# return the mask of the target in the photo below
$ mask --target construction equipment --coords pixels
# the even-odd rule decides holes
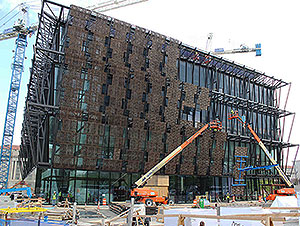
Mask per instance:
[[[261,56],[261,43],[257,43],[254,48],[251,48],[244,44],[240,44],[240,47],[235,49],[227,50],[226,50],[223,48],[217,48],[213,50],[215,51],[210,51],[211,49],[212,41],[213,37],[213,33],[209,33],[207,36],[207,39],[206,46],[205,50],[210,52],[215,55],[233,54],[240,53],[244,53],[255,52],[256,54],[256,56]]]
[[[166,204],[170,202],[167,197],[158,197],[158,193],[156,191],[146,188],[141,188],[153,175],[163,167],[170,161],[180,153],[182,152],[185,147],[186,147],[207,129],[210,129],[214,131],[217,131],[222,129],[222,124],[219,120],[215,120],[211,122],[207,124],[206,124],[199,130],[188,139],[162,160],[138,180],[135,183],[135,187],[131,192],[131,196],[135,198],[137,200],[136,201],[145,203],[147,206],[155,203],[162,204]]]
[[[12,147],[16,115],[18,103],[19,92],[23,70],[23,65],[25,57],[25,50],[27,46],[27,35],[31,36],[35,30],[38,30],[36,25],[31,26],[27,26],[28,6],[23,3],[18,5],[20,9],[19,13],[21,14],[20,18],[16,21],[13,27],[5,30],[0,35],[0,41],[5,40],[11,38],[17,37],[16,42],[16,46],[13,63],[12,64],[12,70],[11,81],[8,99],[6,114],[3,133],[1,149],[0,158],[0,184],[1,188],[7,188]]]
[[[288,187],[291,187],[289,188],[281,188],[279,193],[278,190],[274,192],[274,194],[279,195],[284,195],[286,190],[286,194],[290,194],[293,189],[294,194],[295,192],[294,188],[290,188],[294,185],[292,183],[275,160],[271,155],[271,154],[267,149],[258,136],[254,131],[250,125],[251,124],[247,123],[245,118],[239,116],[238,111],[234,111],[232,110],[230,115],[229,115],[228,119],[237,119],[241,124],[242,122],[243,127],[248,128],[256,141],[257,141],[259,145],[264,152],[279,174]]]
[[[243,168],[242,169],[242,164],[247,162],[243,159],[248,158],[248,156],[241,156],[235,155],[236,161],[238,163],[240,163],[240,167],[237,169],[239,172],[239,178],[237,179],[235,179],[236,184],[232,184],[232,186],[246,186],[246,184],[241,182],[244,182],[244,179],[242,179],[242,172],[253,170],[261,169],[265,169],[268,170],[272,168],[273,167],[278,166],[278,164],[275,165],[261,166],[256,167],[250,166]]]
[[[265,184],[263,185],[262,186],[262,193],[265,194],[266,194],[266,200],[270,200],[273,201],[278,196],[296,196],[296,193],[294,188],[286,188],[286,185],[284,184]],[[268,188],[270,189],[267,189]]]
[[[229,54],[244,53],[255,52],[256,54],[256,56],[261,56],[261,43],[257,43],[259,44],[255,44],[255,48],[251,48],[244,44],[242,44],[241,43],[240,48],[238,48],[230,50],[224,50],[224,48],[217,48],[211,53],[215,55]]]
[[[14,186],[9,187],[10,189],[15,188],[19,186],[25,186],[31,189],[31,192],[34,193],[34,189],[23,180],[20,181],[13,185]]]
[[[85,8],[98,12],[105,12],[111,10],[120,8],[132,5],[139,3],[149,1],[147,0],[104,0],[106,1],[101,1],[101,2],[94,5],[92,5]]]
[[[27,187],[23,188],[16,188],[4,189],[0,189],[0,195],[9,193],[13,193],[22,191],[26,191],[28,197],[31,198],[32,196],[31,189],[30,187]]]

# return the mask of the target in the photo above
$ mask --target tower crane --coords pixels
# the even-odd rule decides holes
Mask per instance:
[[[246,46],[248,45],[242,44],[241,44],[239,48],[228,50],[224,50],[224,48],[217,48],[211,53],[215,55],[229,54],[244,53],[255,52],[256,54],[256,56],[261,56],[261,43],[259,43],[254,45],[256,46],[253,48]]]
[[[7,107],[4,125],[0,156],[0,186],[3,188],[7,188],[7,184],[8,180],[10,163],[11,153],[12,148],[14,131],[16,115],[17,110],[19,93],[24,64],[25,55],[25,51],[27,46],[27,36],[31,36],[37,28],[37,25],[27,26],[28,7],[24,2],[18,5],[19,9],[20,17],[11,28],[4,30],[4,32],[0,34],[0,41],[8,39],[17,37],[16,42],[16,46],[13,59],[11,80],[8,98]]]
[[[24,68],[25,51],[27,46],[27,36],[31,37],[32,34],[38,29],[38,25],[34,24],[30,26],[27,26],[28,11],[29,7],[25,3],[21,3],[14,8],[20,7],[19,8],[20,17],[11,28],[5,29],[0,35],[0,41],[9,39],[17,37],[12,66],[12,72],[6,113],[3,133],[1,149],[0,156],[0,188],[7,188],[12,147],[15,123],[18,103],[19,92],[21,83],[21,79]],[[95,5],[87,7],[88,9],[93,10],[99,12],[103,12],[139,3],[144,2],[149,0],[105,0]],[[10,14],[13,10],[9,12]]]
[[[147,0],[103,0],[105,1],[101,1],[101,2],[94,5],[89,6],[86,8],[97,12],[105,12],[111,10],[120,8],[132,5],[139,3],[149,1]]]
[[[213,49],[215,50],[210,52],[215,55],[233,54],[240,53],[244,53],[255,52],[256,54],[256,56],[261,56],[261,43],[257,43],[254,48],[252,48],[244,44],[241,44],[239,48],[232,49],[228,50],[226,50],[223,48],[219,48]],[[207,36],[206,48],[204,48],[208,51],[210,51],[212,43],[213,33],[209,33]]]

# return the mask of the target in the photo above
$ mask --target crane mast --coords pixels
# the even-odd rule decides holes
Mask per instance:
[[[15,44],[16,44],[14,53],[13,62],[11,66],[12,70],[10,86],[8,98],[6,114],[5,118],[3,134],[2,139],[0,157],[0,188],[7,188],[9,173],[11,155],[13,140],[16,117],[22,74],[24,70],[24,66],[25,52],[27,45],[27,36],[32,34],[37,28],[36,25],[27,27],[28,10],[28,6],[24,3],[17,5],[20,7],[19,12],[21,14],[18,20],[14,23],[13,27],[5,30],[0,35],[0,41],[12,38],[17,37]]]
[[[17,110],[19,93],[22,75],[23,71],[23,67],[25,55],[25,51],[27,44],[27,35],[25,34],[19,33],[16,42],[16,46],[13,63],[12,64],[12,71],[10,87],[7,105],[6,115],[5,119],[4,128],[1,147],[0,160],[0,186],[6,189],[8,180],[10,163],[11,154],[15,124],[16,114]]]

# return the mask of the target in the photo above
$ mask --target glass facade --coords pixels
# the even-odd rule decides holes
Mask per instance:
[[[279,141],[278,130],[278,125],[279,115],[271,111],[267,111],[263,106],[273,108],[276,103],[274,92],[274,88],[255,83],[245,76],[227,73],[222,70],[217,70],[216,67],[211,67],[201,64],[196,60],[185,59],[180,59],[178,65],[178,79],[184,83],[190,83],[202,87],[208,88],[216,94],[226,95],[232,100],[227,102],[212,98],[210,106],[207,110],[200,110],[197,104],[195,108],[186,106],[183,107],[182,116],[182,120],[192,121],[194,125],[212,120],[218,116],[222,122],[223,128],[228,134],[228,139],[225,145],[225,152],[223,168],[223,175],[232,179],[232,176],[235,163],[235,147],[247,147],[248,151],[247,166],[260,166],[271,165],[269,160],[261,149],[256,141],[249,139],[252,135],[247,128],[243,128],[241,123],[236,120],[228,120],[228,114],[231,110],[238,111],[239,115],[245,117],[260,138],[270,141]],[[246,171],[247,184],[246,191],[248,199],[253,198],[259,194],[261,177],[271,177],[277,174],[276,170],[273,168],[269,170],[264,170]],[[275,160],[281,159],[281,149],[276,143],[268,142],[266,146]],[[240,103],[240,101],[249,102],[262,106],[251,110]],[[249,140],[235,139],[240,135],[245,137]],[[275,179],[265,179],[264,183],[272,181]],[[220,183],[215,182],[216,192],[218,187]]]
[[[202,66],[198,63],[192,62],[185,60],[180,60],[179,67],[179,80],[185,83],[191,83],[201,87],[205,87],[216,92],[232,96],[236,99],[238,98],[258,103],[266,106],[273,107],[275,103],[274,94],[274,89],[269,87],[262,86],[242,77],[241,78],[236,76],[221,72],[213,68]],[[236,103],[226,104],[212,101],[209,111],[203,110],[199,110],[198,105],[194,108],[185,106],[182,115],[182,119],[197,122],[206,122],[214,119],[216,115],[220,116],[226,131],[230,133],[250,136],[249,130],[244,129],[241,124],[233,120],[228,120],[227,115],[230,110],[237,110],[241,116],[243,114],[252,125],[252,127],[256,132],[259,137],[267,139],[277,140],[278,138],[277,126],[278,116],[269,112],[265,112],[258,108],[250,112],[244,107],[240,106]]]
[[[104,197],[108,202],[115,201],[124,201],[129,199],[131,185],[142,175],[138,174],[126,174],[115,172],[107,172],[59,169],[53,169],[51,175],[51,169],[43,169],[39,168],[37,176],[39,182],[37,190],[38,194],[45,194],[45,199],[51,202],[51,195],[55,190],[58,194],[61,192],[60,200],[64,200],[67,198],[72,201],[76,201],[79,204],[97,204],[99,200],[101,203]],[[225,196],[230,186],[231,178],[225,177],[202,177],[178,175],[173,175],[169,177],[170,184],[169,189],[170,198],[178,203],[192,202],[196,195],[203,195],[207,194],[213,201],[217,197],[221,198]]]
[[[47,198],[53,191],[62,192],[62,198],[68,197],[72,200],[80,204],[96,204],[104,198],[109,201],[123,201],[129,198],[129,193],[131,185],[138,179],[141,174],[124,174],[120,172],[109,172],[81,170],[51,169],[44,170],[41,168],[38,172],[38,177],[41,183],[37,185],[37,190],[41,193],[45,193]],[[255,141],[235,141],[229,139],[224,145],[225,153],[223,164],[223,173],[224,177],[202,176],[194,176],[174,175],[170,176],[170,188],[169,186],[170,197],[177,202],[190,202],[194,199],[195,195],[201,195],[208,194],[211,199],[222,198],[229,191],[233,180],[232,176],[235,163],[235,147],[248,147],[248,154],[247,165],[256,166],[261,166],[271,164]],[[202,87],[206,87],[217,92],[226,94],[244,99],[248,99],[252,101],[270,106],[274,106],[274,94],[273,90],[267,88],[245,80],[240,78],[216,71],[214,69],[202,66],[196,63],[192,63],[185,60],[180,60],[178,68],[179,73],[178,78],[185,83],[190,83]],[[240,134],[246,136],[251,136],[250,132],[234,120],[228,120],[227,114],[232,109],[238,111],[240,115],[246,115],[255,130],[260,137],[274,140],[278,139],[276,127],[277,117],[259,110],[250,112],[246,109],[242,108],[235,104],[224,104],[212,100],[208,110],[201,110],[197,103],[195,108],[188,106],[183,106],[181,119],[193,122],[194,125],[212,120],[218,115],[223,123],[223,127],[228,134]],[[114,159],[114,152],[115,134],[110,125],[102,125],[98,127],[99,149],[99,154],[96,168],[100,168],[103,163],[103,159]],[[267,170],[248,171],[246,181],[247,185],[246,196],[240,198],[245,199],[257,198],[260,188],[259,177],[276,174],[275,169]],[[76,168],[83,168],[83,159],[80,154],[83,146],[87,144],[89,139],[88,131],[84,129],[86,123],[84,119],[70,125],[75,127],[78,134],[73,152],[76,160]],[[80,76],[84,81],[81,93],[78,96],[78,101],[81,105],[80,108],[85,111],[82,107],[84,102],[84,94],[88,89],[89,85],[85,69]],[[265,145],[271,152],[275,160],[280,159],[280,148],[276,145]],[[50,132],[50,157],[51,155],[53,146]],[[127,137],[127,130],[123,129],[123,137]],[[128,138],[126,139],[125,146],[129,148]],[[197,153],[201,153],[201,148],[199,144],[198,147]],[[56,144],[56,149],[59,149],[59,144]],[[265,179],[269,182],[275,179]],[[60,152],[56,152],[55,155],[59,156]],[[145,143],[146,142],[142,142],[142,150]],[[146,134],[151,135],[151,130]]]

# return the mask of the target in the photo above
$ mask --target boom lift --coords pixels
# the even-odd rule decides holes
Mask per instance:
[[[158,171],[163,167],[170,161],[180,153],[182,152],[185,147],[186,147],[207,129],[211,129],[214,131],[221,130],[222,128],[222,124],[219,120],[215,120],[211,122],[207,124],[206,124],[199,130],[188,139],[162,160],[138,180],[135,183],[134,187],[135,187],[131,192],[131,196],[135,198],[137,202],[142,202],[146,204],[146,206],[152,206],[153,203],[162,204],[167,204],[169,201],[167,197],[159,197],[157,192],[153,190],[147,188],[143,188],[143,187],[148,180]]]
[[[250,131],[253,136],[258,143],[261,148],[264,152],[275,168],[283,180],[286,184],[288,188],[284,188],[280,189],[280,192],[277,192],[277,190],[274,190],[274,194],[271,194],[270,194],[267,198],[267,200],[274,200],[276,196],[280,195],[282,196],[290,194],[291,194],[291,189],[295,195],[295,190],[291,187],[293,187],[293,184],[292,183],[272,156],[256,133],[254,131],[250,125],[250,124],[245,122],[247,121],[243,118],[239,116],[238,111],[234,111],[232,110],[230,115],[229,115],[228,119],[237,119],[241,124],[242,122],[243,127],[247,127]],[[272,195],[272,199],[271,196],[271,195]]]

